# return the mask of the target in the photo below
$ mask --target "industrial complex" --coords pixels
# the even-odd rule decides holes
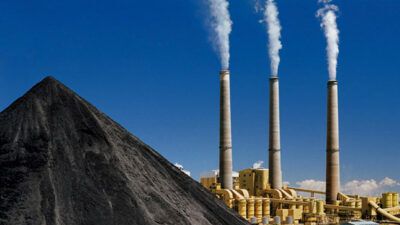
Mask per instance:
[[[270,85],[269,96],[270,100],[269,133],[269,169],[259,168],[250,168],[242,170],[236,175],[232,170],[232,148],[231,125],[230,94],[230,70],[221,70],[220,75],[220,146],[219,171],[201,176],[200,181],[202,185],[213,193],[229,207],[235,210],[244,218],[253,224],[295,224],[300,223],[312,225],[317,224],[335,224],[356,221],[360,224],[389,223],[400,223],[400,218],[395,216],[400,214],[399,193],[384,193],[380,196],[369,196],[349,195],[340,191],[339,128],[338,97],[338,80],[329,80],[327,86],[327,113],[326,168],[326,191],[310,190],[285,186],[282,181],[279,104],[279,80],[277,76],[271,76],[269,80]],[[325,195],[325,199],[317,197]]]

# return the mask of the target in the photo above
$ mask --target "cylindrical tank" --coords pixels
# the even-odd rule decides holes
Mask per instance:
[[[385,208],[389,208],[393,207],[393,202],[392,193],[383,193],[382,196],[382,207]]]
[[[275,216],[274,219],[274,225],[280,225],[281,223],[281,218],[279,216]]]
[[[324,201],[319,200],[318,202],[317,200],[317,214],[321,215],[324,214]]]
[[[255,203],[254,199],[251,198],[247,200],[247,218],[249,218],[249,219],[253,217],[254,215],[254,210],[255,206],[254,208]]]
[[[256,198],[255,201],[255,217],[257,218],[258,222],[262,222],[261,221],[263,214],[263,200],[260,198]]]
[[[340,173],[339,150],[339,122],[338,99],[338,84],[336,80],[330,80],[328,83],[328,92],[327,123],[327,135],[326,158],[326,202],[331,205],[336,199],[337,201],[337,196],[340,190]]]
[[[262,224],[264,225],[268,225],[269,223],[269,221],[270,217],[268,216],[264,216],[262,219]]]
[[[269,107],[270,111],[269,124],[269,180],[272,189],[278,189],[282,188],[282,182],[281,159],[281,153],[280,130],[280,126],[279,93],[279,80],[277,76],[272,76],[270,79],[270,103]]]
[[[270,203],[269,199],[263,199],[263,207],[262,212],[264,217],[268,216],[269,218],[270,214]]]
[[[231,117],[230,94],[230,74],[228,70],[222,70],[220,73],[220,165],[219,163],[220,171],[220,181],[222,189],[233,189],[232,166],[232,145],[231,122]]]
[[[317,214],[317,201],[316,200],[312,200],[311,203],[311,212],[315,214],[316,212]]]
[[[305,202],[310,203],[308,204],[304,205],[303,208],[304,213],[310,213],[310,204],[311,204],[310,199],[304,199]]]
[[[238,207],[238,211],[239,215],[243,217],[243,218],[247,218],[247,203],[245,199],[241,199],[240,201],[239,199]]]
[[[294,221],[292,216],[287,216],[286,219],[286,224],[290,225],[295,223],[294,222]]]
[[[398,207],[399,205],[399,193],[392,193],[392,207]]]

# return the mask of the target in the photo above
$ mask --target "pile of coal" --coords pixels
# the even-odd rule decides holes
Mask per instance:
[[[53,78],[49,77],[39,83],[0,114],[0,225],[179,225],[243,225],[248,224],[195,181],[183,173],[159,154],[75,93]]]

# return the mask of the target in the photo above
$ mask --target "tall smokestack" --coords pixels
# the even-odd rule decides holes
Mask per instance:
[[[326,179],[326,203],[332,203],[337,200],[337,196],[340,190],[340,174],[339,151],[339,129],[338,96],[338,82],[335,80],[330,80],[328,83],[328,93],[327,124],[327,146]]]
[[[220,75],[220,174],[219,172],[220,177],[221,187],[225,189],[233,189],[232,168],[232,148],[231,125],[231,119],[230,96],[230,75],[229,70],[221,70]]]
[[[269,135],[269,181],[272,189],[278,189],[282,188],[282,181],[281,160],[281,154],[280,149],[281,151],[280,138],[280,124],[279,101],[279,81],[278,77],[270,77],[270,106]]]

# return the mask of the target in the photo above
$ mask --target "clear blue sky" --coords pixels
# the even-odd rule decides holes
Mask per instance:
[[[202,171],[218,168],[219,62],[210,44],[204,18],[206,13],[201,0],[179,0],[157,1],[122,0],[17,1],[5,0],[0,2],[0,107],[3,109],[46,75],[53,75],[84,97],[173,162],[179,162],[197,178]],[[342,181],[354,179],[381,179],[386,176],[400,180],[400,143],[399,139],[400,117],[400,43],[400,0],[336,0],[340,10],[338,21],[341,40],[338,73],[340,88],[340,112]],[[325,40],[315,16],[318,5],[316,0],[277,0],[283,29],[280,73],[281,87],[282,151],[284,180],[293,182],[310,178],[323,180],[325,175],[325,124],[327,72],[325,54]],[[230,9],[234,23],[231,38],[231,68],[234,169],[239,170],[250,166],[257,160],[267,161],[268,86],[269,62],[267,55],[265,27],[257,22],[262,16],[255,14],[251,0],[233,0]]]

